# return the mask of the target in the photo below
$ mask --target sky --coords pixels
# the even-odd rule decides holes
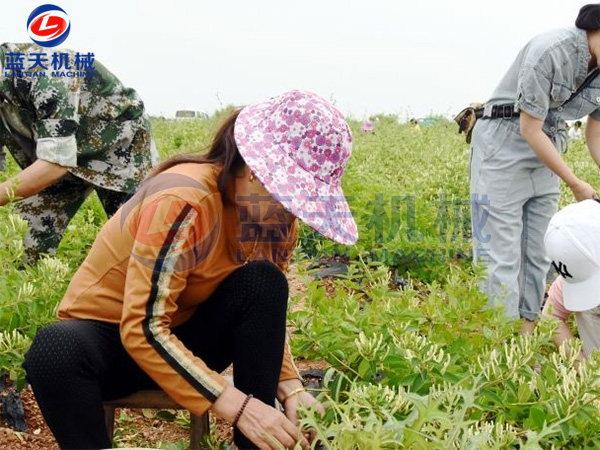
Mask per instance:
[[[468,0],[407,1],[403,0],[307,0],[292,2],[278,0],[226,1],[178,0],[163,1],[147,0],[46,0],[65,9],[71,21],[71,32],[61,47],[92,53],[126,85],[137,89],[150,114],[173,117],[177,109],[191,109],[209,113],[229,103],[238,106],[261,101],[291,89],[310,90],[333,102],[345,114],[360,120],[376,113],[398,114],[401,120],[433,114],[452,115],[471,102],[483,102],[488,98],[522,46],[536,34],[556,28],[573,25],[579,8],[588,2],[565,0],[506,0],[499,2]],[[30,42],[26,25],[29,13],[45,1],[20,0],[7,3],[3,9],[1,35],[2,42]]]

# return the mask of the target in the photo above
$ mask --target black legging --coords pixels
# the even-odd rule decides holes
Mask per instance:
[[[40,329],[25,357],[24,368],[46,421],[62,449],[89,449],[112,448],[104,419],[102,401],[121,397],[142,389],[158,389],[157,385],[143,372],[126,352],[121,342],[118,325],[92,320],[67,320]],[[286,278],[278,268],[269,262],[254,262],[241,267],[227,277],[208,300],[200,305],[191,320],[171,330],[185,346],[215,371],[221,372],[233,362],[235,387],[270,405],[274,405],[284,348],[288,286]],[[243,449],[256,447],[236,428],[234,435],[236,445]]]

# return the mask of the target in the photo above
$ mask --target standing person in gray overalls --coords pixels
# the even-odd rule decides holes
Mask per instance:
[[[600,165],[600,77],[595,76],[600,56],[600,3],[582,7],[575,26],[551,31],[533,38],[520,52],[489,101],[485,104],[482,116],[474,126],[471,145],[470,182],[474,251],[474,261],[487,266],[487,275],[480,288],[489,295],[491,304],[502,303],[509,318],[525,318],[521,333],[531,332],[540,313],[545,290],[545,281],[550,263],[546,257],[543,240],[550,219],[556,211],[559,195],[559,177],[569,186],[577,201],[598,197],[595,189],[575,175],[560,156],[567,143],[565,120],[575,120],[588,116],[586,131],[587,146],[596,164]]]

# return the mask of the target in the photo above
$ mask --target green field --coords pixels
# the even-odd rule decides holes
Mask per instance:
[[[479,274],[471,267],[468,176],[469,150],[454,124],[443,120],[419,132],[389,116],[377,116],[374,135],[359,133],[360,122],[350,122],[355,136],[353,157],[342,181],[360,230],[360,240],[354,248],[335,245],[303,227],[296,259],[303,271],[323,259],[336,255],[349,260],[348,273],[326,282],[314,280],[294,301],[303,304],[288,315],[297,332],[291,337],[295,357],[329,362],[322,399],[328,409],[325,418],[307,412],[303,422],[316,428],[327,449],[421,449],[600,448],[600,353],[576,369],[574,359],[556,350],[550,340],[555,324],[543,321],[532,337],[517,337],[518,324],[507,322],[500,309],[486,309],[487,300],[476,288]],[[74,219],[56,257],[43,260],[33,267],[22,267],[22,237],[27,226],[6,207],[0,209],[0,372],[7,369],[18,386],[23,384],[22,357],[38,328],[53,321],[55,309],[71,277],[86,254],[106,218],[96,197],[91,197]],[[187,121],[154,120],[156,142],[163,158],[176,153],[203,151],[219,119],[219,113],[210,119]],[[582,142],[575,142],[565,157],[578,176],[600,189],[600,175]],[[573,201],[572,195],[562,186],[561,206]],[[9,174],[18,171],[12,159]]]

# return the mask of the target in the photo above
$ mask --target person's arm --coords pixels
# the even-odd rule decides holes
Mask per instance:
[[[558,320],[558,326],[553,338],[554,343],[558,347],[562,346],[565,342],[568,346],[568,341],[574,338],[566,322],[566,319],[563,319],[555,315],[550,313],[550,309],[555,309],[555,305],[553,300],[549,299],[546,303],[543,311],[543,315],[547,317],[551,317]]]
[[[53,163],[42,160],[38,160],[18,174],[6,181],[0,184],[0,206],[3,206],[9,202],[10,196],[10,191],[15,198],[26,198],[39,192],[52,184],[67,174],[67,168],[61,166]]]
[[[563,309],[558,301],[556,301],[554,296],[549,296],[543,309],[543,316],[548,317],[555,318],[558,322],[558,326],[553,339],[556,346],[559,347],[570,340],[574,338],[566,322],[569,316],[568,312],[563,313]]]
[[[568,355],[570,352],[569,340],[575,339],[567,323],[567,321],[571,313],[564,307],[562,289],[563,278],[559,276],[553,283],[548,293],[548,298],[542,312],[545,317],[552,317],[558,321],[558,326],[553,338],[554,343],[558,348],[564,345]],[[581,352],[578,356],[579,361],[583,359],[583,355]]]
[[[552,98],[553,83],[561,81],[553,79],[560,75],[561,67],[555,67],[556,58],[546,49],[540,52],[532,51],[532,57],[525,62],[519,76],[515,106],[520,110],[520,133],[543,163],[547,166],[570,187],[577,201],[598,197],[596,193],[589,184],[577,178],[556,150],[555,145],[542,129],[549,111],[551,98],[556,101],[565,101],[562,99]],[[544,55],[536,59],[536,54]]]
[[[14,177],[0,185],[0,206],[5,205],[9,200],[8,194],[12,189],[16,198],[25,198],[34,195],[66,175],[68,168],[77,166],[77,153],[76,134],[79,123],[78,112],[81,80],[74,78],[63,78],[42,77],[32,79],[27,97],[34,110],[36,119],[32,126],[36,143],[36,154],[37,160]]]
[[[588,118],[585,131],[586,144],[592,157],[598,166],[600,167],[600,120],[590,115]]]
[[[69,78],[42,77],[33,79],[28,98],[35,111],[36,119],[32,126],[36,143],[36,158],[68,168],[77,166],[77,148],[76,135],[79,125],[79,108],[82,78]]]
[[[222,376],[207,366],[203,360],[192,353],[171,331],[171,318],[178,308],[177,299],[186,286],[188,276],[195,265],[197,255],[192,245],[200,241],[203,231],[201,220],[203,216],[189,203],[175,196],[149,201],[133,216],[134,243],[128,265],[120,330],[121,339],[125,349],[138,365],[143,370],[175,401],[196,415],[203,415],[209,408],[224,420],[233,421],[247,396],[238,389],[229,385]],[[251,399],[238,422],[239,429],[261,448],[272,449],[266,442],[268,436],[272,436],[286,447],[292,447],[298,439],[299,430],[285,416],[274,408],[256,399]],[[309,443],[302,439],[302,444],[305,449]],[[170,228],[164,229],[163,224],[170,224]]]
[[[273,262],[283,271],[286,272],[296,247],[299,231],[299,227],[296,219],[291,223],[289,235],[281,253],[275,252],[276,258],[278,259]],[[286,381],[297,380],[301,387],[301,376],[294,363],[289,346],[286,332],[286,341],[284,347],[284,354],[280,376],[280,381]],[[287,393],[287,389],[283,388],[278,390],[278,398],[283,404],[283,399]],[[292,383],[294,389],[298,387],[297,383]],[[281,386],[286,386],[290,383],[285,383]]]
[[[533,116],[521,109],[520,120],[520,128],[522,136],[532,148],[541,161],[562,179],[571,189],[577,201],[594,198],[598,198],[596,191],[587,183],[576,177],[557,151],[553,143],[543,130],[544,121]]]

